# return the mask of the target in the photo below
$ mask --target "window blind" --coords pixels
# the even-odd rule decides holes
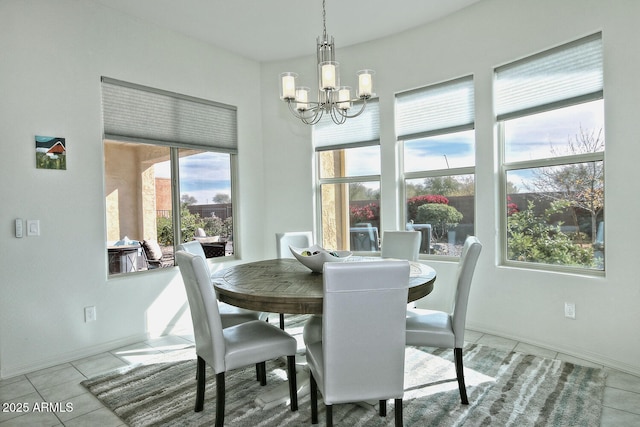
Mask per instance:
[[[474,104],[474,88],[472,75],[427,87],[396,94],[396,133],[398,140],[414,139],[429,136],[447,130],[454,131],[458,130],[473,129],[475,113]]]
[[[102,102],[105,139],[128,140],[168,145],[207,147],[233,153],[237,152],[237,113],[235,107],[215,102],[102,77]]]
[[[379,103],[377,99],[367,101],[365,109],[362,114],[354,118],[348,119],[342,125],[336,125],[328,114],[325,114],[319,122],[313,126],[313,140],[316,151],[329,150],[379,144],[380,134]],[[352,108],[357,110],[361,106],[357,104]]]
[[[602,38],[600,33],[598,33],[495,69],[495,106],[498,120],[501,120],[547,110],[553,108],[602,97],[603,79]]]

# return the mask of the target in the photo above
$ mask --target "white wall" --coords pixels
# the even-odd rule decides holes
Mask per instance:
[[[393,121],[393,93],[469,74],[475,74],[477,105],[477,235],[485,243],[471,297],[468,326],[567,352],[640,374],[640,341],[638,337],[640,282],[630,267],[636,264],[637,217],[640,201],[634,194],[636,159],[640,159],[636,107],[640,92],[640,52],[634,46],[640,35],[633,18],[640,13],[640,2],[633,0],[602,1],[598,0],[486,0],[447,19],[382,41],[337,51],[345,80],[362,67],[375,68],[382,117],[383,183],[383,229],[392,229],[399,223]],[[176,269],[107,280],[105,251],[103,169],[99,76],[103,75],[238,106],[240,149],[239,182],[240,248],[244,261],[275,255],[274,234],[279,231],[313,229],[313,160],[309,128],[294,121],[278,98],[277,75],[288,70],[304,73],[310,84],[315,77],[314,56],[283,63],[259,64],[79,0],[1,0],[0,5],[0,139],[4,162],[0,168],[0,296],[0,378],[70,360],[169,330],[176,323],[189,322],[179,276]],[[493,67],[574,39],[602,29],[605,54],[607,252],[607,274],[604,279],[498,267],[497,237],[496,157],[491,96]],[[35,169],[33,138],[35,134],[67,137],[69,166],[65,172]],[[453,275],[452,264],[437,262],[439,280],[425,304],[444,307],[451,293],[445,281]],[[41,220],[41,237],[13,238],[13,218]],[[563,318],[563,301],[576,302],[577,320]],[[98,321],[84,324],[83,307],[96,304]]]
[[[0,377],[6,377],[80,357],[171,330],[175,323],[190,322],[178,269],[107,280],[106,264],[100,76],[106,76],[238,106],[239,161],[239,206],[234,206],[240,218],[238,245],[245,259],[262,258],[263,242],[262,214],[264,203],[260,107],[260,65],[227,52],[123,16],[107,8],[79,0],[1,0],[0,5],[0,143],[2,149],[0,223]],[[67,138],[67,171],[35,169],[34,134]],[[42,236],[17,239],[13,237],[13,219],[40,219]],[[85,323],[83,308],[92,304],[97,307],[97,322]]]
[[[353,78],[358,68],[376,69],[376,91],[380,98],[383,163],[382,201],[383,229],[391,229],[403,221],[398,218],[396,147],[393,125],[393,93],[473,74],[476,82],[477,196],[476,232],[484,246],[474,281],[468,316],[468,327],[544,346],[638,374],[640,370],[639,310],[640,280],[632,267],[637,264],[638,252],[634,244],[640,237],[637,218],[640,202],[635,193],[640,145],[638,139],[638,113],[640,53],[635,45],[640,36],[636,18],[640,13],[640,2],[633,0],[602,1],[598,0],[527,0],[485,0],[441,21],[381,41],[343,49],[336,38],[343,82]],[[495,185],[497,177],[497,156],[492,105],[492,71],[495,67],[598,31],[603,31],[605,74],[606,152],[606,277],[602,278],[503,267],[498,265],[498,214],[500,206]],[[312,168],[312,152],[307,129],[292,118],[278,98],[277,76],[282,71],[299,71],[310,84],[315,76],[315,56],[300,59],[262,65],[264,151],[269,160],[265,167],[267,200],[285,200],[279,185],[286,183],[290,195],[286,204],[269,204],[266,236],[287,226],[292,214],[300,228],[312,227],[308,203],[313,183],[310,176],[300,176]],[[448,303],[452,290],[446,285],[454,270],[451,263],[433,262],[439,273],[435,291],[421,304],[442,308]],[[564,319],[564,301],[576,302],[576,320]]]

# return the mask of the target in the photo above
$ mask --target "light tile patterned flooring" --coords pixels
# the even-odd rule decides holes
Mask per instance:
[[[83,380],[119,367],[124,367],[130,364],[140,363],[159,354],[178,350],[193,346],[193,336],[187,332],[183,332],[139,343],[61,365],[0,381],[0,400],[3,406],[0,416],[0,427],[19,426],[94,426],[109,427],[124,426],[123,422],[83,388],[79,383]],[[604,398],[601,427],[640,426],[640,378],[611,369],[606,369],[608,373]],[[545,349],[508,339],[472,331],[468,331],[465,337],[468,342],[474,342],[500,348],[568,361],[589,366],[598,366],[586,361]],[[39,408],[41,412],[20,413],[8,410],[17,408],[6,405],[27,403],[32,411],[36,404],[40,405],[44,402],[49,403],[61,402],[72,404],[73,410],[52,412]]]

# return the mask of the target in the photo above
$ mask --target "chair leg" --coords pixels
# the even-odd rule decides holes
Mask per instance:
[[[463,357],[462,348],[455,348],[454,351],[456,371],[457,378],[461,399],[462,404],[469,405],[464,378],[463,363]]]
[[[199,412],[203,410],[204,399],[205,389],[205,376],[206,362],[202,358],[198,356],[197,359],[197,364],[196,377],[197,383],[196,400],[194,412]]]
[[[285,328],[284,324],[285,324],[284,318],[284,314],[282,313],[279,314],[280,329],[284,330]]]
[[[334,405],[325,405],[326,409],[326,425],[327,427],[331,427],[333,426],[332,413],[332,406]]]
[[[216,402],[216,416],[215,427],[224,427],[225,398],[225,374],[226,373],[222,372],[216,375],[216,395],[217,393]]]
[[[291,411],[298,411],[297,388],[297,378],[295,360],[295,356],[293,355],[291,356],[287,356],[288,364],[288,376],[290,397],[290,401]]]
[[[382,417],[386,417],[387,413],[387,401],[385,400],[380,400],[379,403],[379,415]]]
[[[259,381],[260,381],[262,377],[261,378],[260,367],[260,363],[256,363],[256,380]]]
[[[265,386],[266,384],[266,362],[263,361],[256,364],[257,368],[259,364],[259,370],[260,374],[259,375],[259,379],[261,386]]]
[[[311,412],[312,424],[317,424],[318,422],[317,393],[317,384],[314,378],[312,373],[310,371],[310,394]]]
[[[395,399],[395,410],[394,408],[395,416],[395,426],[398,427],[402,427],[403,425],[403,400],[404,399],[400,398],[399,399]]]

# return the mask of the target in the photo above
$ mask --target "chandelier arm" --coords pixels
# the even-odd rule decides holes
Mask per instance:
[[[324,109],[320,108],[319,108],[315,110],[314,115],[314,116],[307,118],[301,118],[302,122],[308,125],[314,125],[318,123],[321,119],[322,118],[324,113]]]
[[[298,118],[304,123],[308,125],[313,125],[319,122],[322,117],[324,113],[324,109],[322,104],[317,102],[306,102],[306,104],[314,104],[313,107],[303,112],[299,112],[298,110],[293,107],[294,100],[286,100],[290,111],[294,117]],[[309,115],[304,113],[309,112]]]
[[[346,117],[344,116],[342,111],[334,106],[331,106],[331,110],[330,111],[332,120],[336,125],[342,124],[346,121]]]
[[[366,105],[366,100],[363,99],[363,103],[360,109],[357,113],[353,114],[348,114],[346,110],[341,110],[337,109],[339,114],[346,119],[347,118],[354,118],[362,114],[365,109]]]
[[[321,110],[319,103],[315,102],[306,102],[306,104],[316,104],[311,108],[302,112],[298,111],[293,105],[294,100],[287,100],[287,104],[291,113],[297,118],[303,120],[314,119],[318,114],[319,110]],[[312,115],[305,114],[306,111],[310,111]]]

